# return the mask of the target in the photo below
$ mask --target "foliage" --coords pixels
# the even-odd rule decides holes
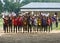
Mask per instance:
[[[3,10],[3,6],[1,5],[3,5],[1,1],[1,0],[0,1],[0,14]]]
[[[15,3],[7,1],[9,0],[4,0],[5,3],[4,8],[5,11],[9,11],[10,12],[15,11],[13,12],[18,12],[17,9],[18,9],[20,5],[19,6],[20,3],[15,2]]]
[[[12,12],[13,11],[17,13],[20,11],[20,7],[27,4],[31,2],[60,2],[60,0],[24,0],[20,3],[21,2],[17,2],[13,3],[14,0],[11,1],[7,0],[3,0],[5,4],[3,5],[1,1],[1,0],[0,1],[0,13],[3,11],[7,11]]]

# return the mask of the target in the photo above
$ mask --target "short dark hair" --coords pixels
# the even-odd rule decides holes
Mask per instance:
[[[55,15],[57,15],[57,12],[55,12]]]

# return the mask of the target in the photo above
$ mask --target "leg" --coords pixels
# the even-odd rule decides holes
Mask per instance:
[[[56,22],[56,27],[58,27],[58,22]]]
[[[6,25],[4,23],[3,26],[4,33],[6,33]]]
[[[8,32],[8,26],[6,24],[7,34]]]
[[[44,30],[43,29],[41,25],[40,27],[40,31]]]
[[[14,31],[15,33],[15,28],[16,28],[14,24]]]
[[[18,24],[18,32],[20,27]]]
[[[37,25],[37,33],[38,31],[39,25]]]
[[[49,33],[50,31],[50,24],[49,26]]]
[[[16,27],[16,34],[17,32],[17,25]]]
[[[12,23],[11,25],[11,33],[12,31]]]
[[[10,31],[10,24],[9,26],[9,33]]]
[[[30,33],[32,30],[32,28],[30,24]]]
[[[47,31],[47,24],[46,27],[45,26],[46,29],[46,33]]]
[[[29,28],[30,28],[28,25],[28,31],[29,33]]]
[[[44,30],[45,33],[45,26],[43,26]]]
[[[52,22],[50,26],[51,28],[52,31]]]

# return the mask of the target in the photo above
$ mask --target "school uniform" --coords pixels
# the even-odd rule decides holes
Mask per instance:
[[[9,33],[11,31],[12,33],[12,18],[10,16],[8,20],[9,28]]]
[[[29,18],[28,21],[28,33],[30,28],[30,33],[32,30],[32,18]]]
[[[37,20],[37,32],[39,28],[41,32],[42,31],[41,24],[41,19],[39,17]]]
[[[17,20],[18,20],[17,22],[18,28],[18,32],[21,27],[22,29],[23,22],[23,18],[22,17],[18,17]]]
[[[7,30],[7,34],[8,32],[8,20],[4,18],[3,20],[4,20],[3,26],[4,30],[5,34]]]
[[[32,18],[32,29],[34,30],[36,26],[34,24],[34,19],[36,18]]]
[[[47,31],[47,23],[46,19],[42,19],[42,28],[44,28],[44,32]]]
[[[37,33],[37,18],[34,18],[34,20],[32,24],[33,24],[33,27]]]
[[[23,27],[23,32],[25,30],[26,32],[27,28],[27,25],[28,21],[27,23],[27,18],[24,17],[23,20],[23,25],[22,23]]]
[[[52,31],[52,26],[51,28],[52,24],[52,22],[51,18],[47,18],[47,25],[49,28],[49,33],[51,29]]]
[[[58,27],[58,17],[56,17],[56,27]]]
[[[14,32],[18,33],[17,32],[17,18],[14,18]]]

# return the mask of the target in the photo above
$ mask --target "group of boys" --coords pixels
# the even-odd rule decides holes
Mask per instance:
[[[41,31],[47,32],[49,29],[49,33],[52,29],[52,17],[49,15],[48,17],[44,16],[43,17],[40,13],[37,17],[37,15],[32,15],[29,13],[28,13],[24,15],[19,14],[21,15],[15,16],[10,15],[12,16],[5,16],[3,19],[4,23],[3,21],[3,28],[5,33],[8,32],[6,33],[10,32],[14,32],[13,31],[17,33],[19,30],[20,32],[20,28],[23,32],[25,31],[32,32],[34,29],[36,32]]]

